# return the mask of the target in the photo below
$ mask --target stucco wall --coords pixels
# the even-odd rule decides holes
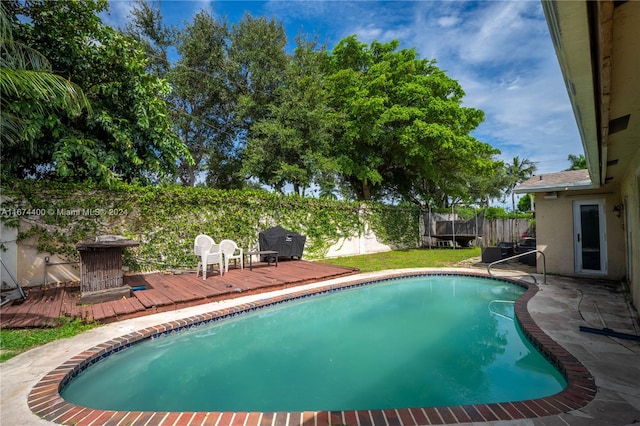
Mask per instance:
[[[573,202],[579,200],[604,200],[604,205],[607,247],[607,258],[608,262],[606,275],[592,275],[598,277],[616,280],[625,278],[625,259],[623,219],[616,217],[613,213],[613,207],[621,202],[621,194],[605,187],[591,191],[566,191],[557,193],[557,199],[548,199],[541,193],[536,195],[536,234],[538,249],[545,253],[547,273],[551,273],[569,276],[584,276],[589,274],[575,272],[574,222],[573,215]],[[538,262],[538,270],[542,273],[542,262]]]
[[[355,236],[346,238],[342,238],[335,244],[330,247],[325,257],[329,258],[382,252],[391,251],[391,247],[385,244],[380,243],[373,232],[370,229],[367,233],[359,237]]]
[[[18,279],[16,275],[18,259],[17,246],[17,239],[18,231],[14,228],[6,227],[0,220],[0,242],[1,240],[6,248],[0,252],[0,257],[4,266],[0,265],[0,283],[3,288],[15,288],[15,282],[13,281]]]
[[[66,262],[58,256],[38,252],[36,238],[32,237],[22,240],[16,244],[17,230],[13,228],[2,228],[2,238],[8,249],[2,256],[3,261],[17,280],[20,286],[25,287],[40,286],[46,284],[80,281],[79,264]],[[342,239],[331,247],[325,257],[336,257],[389,251],[393,248],[380,242],[374,233],[368,228],[366,233],[360,237],[354,236]],[[14,284],[4,268],[2,268],[1,280],[6,282],[8,287],[14,288]]]
[[[624,231],[625,241],[625,250],[631,250],[627,254],[629,263],[627,267],[627,279],[631,290],[633,303],[637,310],[640,308],[640,152],[639,150],[634,162],[637,166],[625,179],[622,183],[622,200],[624,204],[624,210],[622,215],[625,221],[625,227]]]
[[[79,264],[66,262],[61,258],[56,255],[51,255],[47,253],[39,253],[37,249],[37,243],[34,236],[21,241],[17,246],[18,255],[17,274],[18,282],[24,287],[35,286],[80,280],[79,268]]]

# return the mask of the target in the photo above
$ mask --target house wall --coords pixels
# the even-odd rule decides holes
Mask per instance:
[[[619,191],[614,191],[606,186],[597,190],[587,191],[562,191],[557,193],[557,199],[546,199],[543,194],[536,194],[536,234],[537,248],[544,252],[546,264],[547,273],[558,274],[568,276],[591,276],[615,280],[624,280],[626,267],[625,256],[623,218],[616,217],[613,213],[613,207],[621,202],[621,196]],[[573,217],[573,202],[577,200],[591,200],[604,199],[604,204],[608,262],[606,275],[590,275],[575,272],[574,222]],[[542,272],[542,262],[538,261],[538,271]]]
[[[621,186],[621,201],[624,205],[624,210],[622,215],[624,228],[624,237],[627,262],[627,279],[631,292],[632,301],[636,309],[640,309],[640,151],[639,149],[633,164],[638,165],[624,179]]]

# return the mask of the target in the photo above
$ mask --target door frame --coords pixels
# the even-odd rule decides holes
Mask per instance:
[[[631,221],[632,219],[630,209],[629,201],[627,196],[625,196],[623,201],[624,211],[624,225],[626,232],[626,249],[627,279],[627,283],[633,283],[633,245]]]
[[[576,273],[584,274],[607,275],[608,266],[607,243],[605,199],[585,199],[583,200],[573,200],[573,232],[574,254],[574,269]],[[581,233],[581,220],[580,207],[583,205],[598,205],[599,227],[600,259],[600,270],[584,269],[582,263],[582,241],[578,237]]]

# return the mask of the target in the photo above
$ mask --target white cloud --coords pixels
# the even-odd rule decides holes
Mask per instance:
[[[374,40],[380,40],[381,35],[383,34],[383,30],[379,28],[372,25],[368,25],[363,27],[356,27],[353,31],[353,33],[358,35],[358,39],[363,42],[368,43],[372,42]]]
[[[185,21],[191,22],[196,14],[202,10],[210,11],[214,2],[207,0],[166,0],[160,2],[163,18],[166,25],[183,25]],[[115,28],[123,28],[130,20],[131,11],[135,5],[134,0],[109,0],[109,12],[100,14],[104,23]]]
[[[476,137],[500,149],[502,159],[509,160],[515,156],[538,162],[539,172],[557,171],[568,167],[567,155],[582,153],[582,148],[571,108],[544,17],[540,3],[532,1],[419,1],[397,2],[347,1],[273,1],[269,2],[285,23],[303,17],[323,25],[332,44],[349,34],[357,34],[362,42],[400,40],[403,47],[415,47],[423,58],[436,59],[440,68],[459,82],[466,93],[463,105],[483,109],[487,120],[473,133]]]
[[[216,13],[225,9],[248,9],[256,16],[266,15],[282,22],[290,34],[300,31],[317,32],[322,42],[327,40],[329,49],[346,35],[357,34],[362,42],[400,40],[403,47],[415,47],[423,58],[436,59],[440,68],[460,83],[466,94],[464,105],[485,111],[486,121],[474,132],[474,136],[500,149],[505,160],[518,156],[538,162],[540,172],[558,171],[568,167],[567,155],[583,153],[571,107],[539,1],[405,1],[381,2],[369,1],[273,0],[266,2],[239,1],[235,2],[222,0],[211,3]],[[203,1],[162,1],[163,8],[170,12],[175,23],[190,20],[197,11],[208,6],[210,2]],[[110,20],[122,23],[128,15],[132,1],[112,1]]]
[[[463,105],[483,109],[486,119],[474,133],[477,138],[501,149],[500,159],[509,160],[515,156],[538,162],[539,172],[558,171],[568,167],[567,155],[582,153],[582,148],[571,108],[540,4],[535,2],[417,2],[411,25],[413,37],[405,43],[415,46],[424,57],[437,59],[439,66],[460,83],[466,94]],[[455,20],[455,24],[447,25]]]
[[[447,28],[453,27],[460,22],[459,18],[455,16],[447,16],[439,18],[436,21],[440,27]]]
[[[134,5],[134,2],[129,0],[109,0],[109,11],[101,13],[100,16],[104,23],[115,28],[123,28],[127,22],[131,10]]]

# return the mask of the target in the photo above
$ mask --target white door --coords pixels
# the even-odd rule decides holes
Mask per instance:
[[[606,236],[605,221],[604,200],[579,200],[573,202],[574,221],[575,272],[582,273],[606,274],[607,270]]]

